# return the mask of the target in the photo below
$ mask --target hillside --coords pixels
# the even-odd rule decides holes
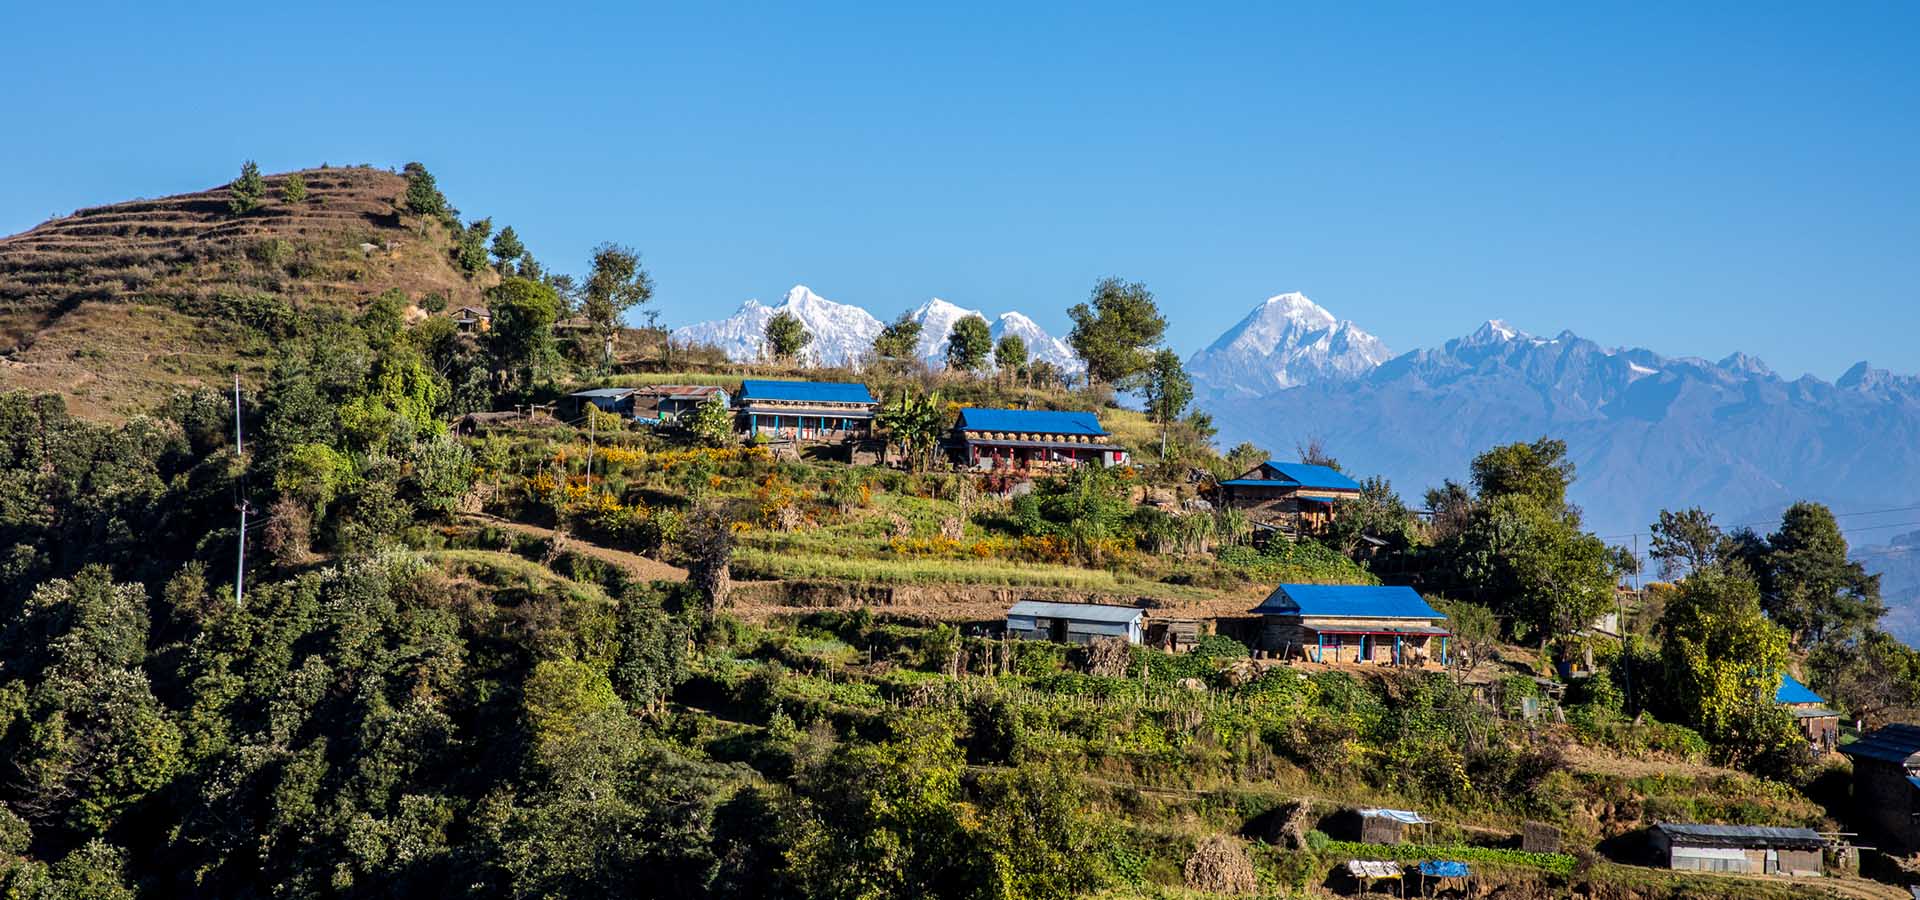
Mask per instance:
[[[324,306],[351,308],[388,289],[400,289],[415,299],[438,293],[454,304],[476,301],[485,283],[467,280],[450,262],[452,237],[442,223],[401,213],[407,180],[391,171],[354,167],[304,170],[308,196],[304,202],[288,203],[280,195],[289,173],[265,176],[266,195],[260,208],[242,215],[229,210],[226,184],[193,193],[85,208],[0,241],[0,386],[64,394],[75,413],[94,418],[114,418],[146,407],[181,386],[257,368],[267,348],[255,332],[271,332],[272,319],[287,310]]]

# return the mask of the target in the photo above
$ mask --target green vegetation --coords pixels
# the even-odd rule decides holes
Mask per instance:
[[[796,360],[804,347],[811,342],[812,336],[796,316],[788,312],[781,312],[770,319],[766,327],[765,336],[769,350],[775,360],[786,361]]]
[[[949,369],[960,372],[973,373],[984,367],[993,348],[988,324],[984,318],[970,315],[963,317],[953,325],[946,347],[946,361]]]
[[[231,211],[236,214],[250,213],[259,207],[265,193],[265,185],[255,161],[249,160],[243,164],[240,176],[230,184],[228,204]]]
[[[301,173],[295,172],[286,176],[281,191],[281,198],[284,202],[292,204],[303,203],[308,199],[308,192],[305,178]]]

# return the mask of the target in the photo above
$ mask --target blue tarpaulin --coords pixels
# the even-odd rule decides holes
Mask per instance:
[[[1425,877],[1450,878],[1467,877],[1470,869],[1466,863],[1458,861],[1428,861],[1420,864],[1419,870]]]

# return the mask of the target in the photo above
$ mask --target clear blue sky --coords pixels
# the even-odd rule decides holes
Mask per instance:
[[[996,312],[1017,307],[1054,329],[1100,275],[1145,280],[1171,315],[1170,340],[1185,353],[1204,345],[1266,295],[1298,288],[1402,350],[1439,343],[1494,315],[1541,334],[1569,328],[1600,341],[1710,357],[1747,349],[1785,373],[1834,377],[1858,358],[1906,372],[1920,369],[1920,6],[1912,3],[1587,6],[1413,4],[1353,17],[1326,3],[1288,13],[1263,4],[1191,12],[1151,7],[944,4],[942,9],[607,7],[200,4],[191,12],[78,2],[0,8],[0,83],[7,84],[6,139],[0,141],[0,234],[85,205],[207,187],[228,180],[246,157],[273,171],[318,164],[426,162],[462,211],[514,226],[549,266],[578,272],[592,244],[609,239],[637,246],[658,280],[661,315],[674,325],[727,314],[746,297],[774,299],[796,281],[887,316],[933,295]]]

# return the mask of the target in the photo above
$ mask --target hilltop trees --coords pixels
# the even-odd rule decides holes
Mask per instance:
[[[1024,339],[1016,334],[1004,334],[994,347],[994,363],[1004,380],[1011,381],[1018,377],[1027,368],[1029,359],[1029,350]]]
[[[483,218],[471,222],[459,232],[453,252],[455,263],[465,275],[471,278],[478,274],[487,267],[487,243],[492,231],[492,223],[490,218]]]
[[[765,329],[765,340],[774,359],[781,361],[791,361],[797,358],[806,345],[811,342],[812,337],[798,317],[789,312],[782,311],[770,319]]]
[[[503,275],[514,274],[514,265],[527,251],[514,228],[509,225],[502,228],[494,237],[490,250],[490,254],[494,261],[494,268]]]
[[[582,289],[582,312],[602,340],[602,367],[611,367],[612,337],[624,312],[651,301],[654,285],[652,279],[641,264],[639,254],[630,247],[611,243],[604,243],[595,248],[589,275]]]
[[[444,196],[439,190],[434,177],[420,162],[408,162],[403,170],[407,180],[407,187],[403,200],[405,210],[413,215],[442,220],[451,218],[451,209]]]
[[[1166,324],[1151,294],[1143,284],[1126,282],[1117,278],[1107,278],[1095,285],[1089,302],[1077,304],[1068,311],[1074,325],[1067,341],[1086,363],[1089,376],[1093,381],[1124,385],[1147,370],[1152,360],[1151,348],[1161,340]]]
[[[885,325],[873,342],[873,353],[881,363],[900,365],[911,362],[917,358],[917,345],[923,330],[923,323],[913,318],[910,312],[904,312],[891,322]]]
[[[236,214],[245,214],[258,208],[265,193],[265,185],[258,166],[253,160],[247,160],[242,167],[240,176],[230,184],[228,203],[230,210]]]
[[[1650,557],[1660,561],[1662,575],[1670,579],[1676,575],[1705,568],[1719,561],[1725,537],[1714,523],[1712,514],[1695,507],[1677,512],[1662,509],[1651,529]]]
[[[1828,638],[1873,625],[1886,611],[1880,600],[1879,576],[1868,574],[1860,563],[1848,559],[1848,546],[1830,509],[1818,503],[1800,502],[1786,510],[1779,530],[1766,538],[1766,555],[1757,567],[1764,606],[1770,616],[1789,631],[1796,646],[1810,646]]]
[[[985,319],[978,316],[969,315],[962,318],[955,323],[949,335],[946,350],[946,360],[949,369],[969,373],[976,372],[984,366],[993,348],[989,327]]]

